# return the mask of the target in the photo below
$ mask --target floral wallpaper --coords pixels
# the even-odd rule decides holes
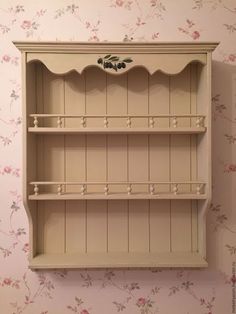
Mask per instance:
[[[63,314],[67,313],[92,314],[108,313],[173,314],[212,314],[235,313],[236,224],[236,94],[236,0],[181,0],[177,1],[165,0],[80,0],[34,1],[26,0],[18,1],[0,0],[0,7],[0,172],[0,313],[5,314]],[[21,128],[21,97],[20,54],[13,44],[11,40],[124,41],[189,41],[208,40],[221,41],[213,56],[213,90],[212,95],[213,119],[213,202],[208,214],[207,237],[207,247],[209,268],[204,270],[163,269],[143,270],[88,270],[33,272],[28,269],[28,224],[21,198],[21,153],[22,149]]]

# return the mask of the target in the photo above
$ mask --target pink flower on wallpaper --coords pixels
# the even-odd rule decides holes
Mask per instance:
[[[236,62],[236,52],[235,54],[233,53],[232,53],[228,55],[224,54],[226,55],[222,54],[224,55],[224,59],[223,62],[227,63]]]
[[[27,20],[26,20],[22,22],[21,27],[21,28],[26,29],[30,29],[32,25],[31,21]]]
[[[4,278],[2,281],[0,279],[0,286],[5,287],[11,287],[17,289],[21,288],[20,287],[20,280],[13,279],[9,277]]]
[[[199,31],[195,29],[196,30],[191,29],[195,26],[195,24],[192,20],[186,19],[186,26],[182,27],[178,27],[178,30],[183,33],[187,35],[193,39],[194,40],[196,40],[200,38],[200,33]]]
[[[226,164],[224,168],[224,172],[228,172],[228,173],[232,172],[236,172],[236,164]]]
[[[1,59],[1,63],[11,63],[13,65],[18,65],[19,63],[19,57],[11,57],[10,55],[6,54],[4,55],[3,55]]]
[[[131,6],[133,3],[133,1],[125,0],[112,0],[111,3],[111,7],[119,8],[120,6],[120,8],[123,7],[128,10],[131,10]]]
[[[5,285],[10,286],[12,282],[13,281],[9,278],[5,278],[2,283],[2,285]]]
[[[3,172],[7,173],[7,174],[11,173],[12,169],[10,166],[6,166],[5,168],[4,166]]]
[[[236,55],[234,54],[230,54],[228,58],[230,62],[231,60],[233,63],[236,59]]]
[[[191,37],[195,40],[199,38],[200,37],[200,33],[198,31],[194,31],[191,35]]]
[[[2,57],[2,61],[9,62],[11,58],[9,55],[5,55]]]
[[[0,30],[2,34],[5,34],[9,32],[10,30],[10,28],[6,25],[4,25],[0,24]]]
[[[43,16],[46,12],[48,10],[44,9],[42,9],[36,12],[36,16],[39,17]]]
[[[0,175],[11,175],[17,177],[21,176],[20,175],[20,168],[13,168],[12,166],[6,165],[8,166],[4,166],[1,170],[1,165],[0,168]]]
[[[82,314],[89,314],[89,312],[85,309],[84,309],[79,313]]]
[[[8,137],[6,137],[0,136],[0,138],[4,146],[6,146],[12,143],[12,140]]]
[[[26,253],[30,252],[29,251],[29,243],[25,243],[22,249],[22,251],[24,251]]]
[[[231,283],[235,285],[236,283],[236,276],[234,274],[231,278]]]
[[[146,303],[147,302],[145,298],[141,297],[137,300],[137,303],[136,303],[138,307],[144,306]]]
[[[233,245],[226,244],[225,246],[228,250],[230,254],[231,255],[235,255],[236,253],[236,246],[231,246]]]
[[[153,41],[154,40],[159,38],[159,32],[154,33],[152,36]]]
[[[117,6],[121,6],[119,7],[123,6],[124,2],[124,0],[116,0],[115,2]]]

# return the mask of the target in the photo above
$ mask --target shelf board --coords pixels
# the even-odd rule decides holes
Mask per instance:
[[[68,253],[40,254],[31,259],[29,267],[32,269],[63,268],[123,268],[133,267],[137,268],[162,267],[190,267],[192,268],[207,267],[208,265],[205,259],[197,252],[170,252],[150,253],[116,252],[103,252],[99,253]]]
[[[81,133],[90,134],[118,134],[122,133],[129,134],[140,134],[138,133],[147,134],[159,134],[157,133],[166,134],[174,133],[177,134],[195,134],[202,133],[206,131],[206,127],[179,127],[173,128],[175,127],[165,128],[143,128],[145,127],[139,128],[97,128],[68,128],[46,127],[29,127],[27,131],[31,133],[46,134],[76,134]]]
[[[152,195],[145,193],[133,193],[129,195],[126,193],[111,193],[107,195],[100,193],[88,193],[84,195],[77,193],[67,193],[59,195],[54,193],[43,193],[36,195],[29,195],[29,200],[129,200],[144,199],[142,200],[149,199],[159,199],[166,200],[170,199],[174,200],[181,199],[185,200],[192,199],[205,199],[207,198],[206,194],[184,193],[172,194],[174,193],[161,193]]]

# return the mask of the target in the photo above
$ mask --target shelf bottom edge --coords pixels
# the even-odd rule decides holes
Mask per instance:
[[[138,253],[116,253],[108,254],[110,253],[103,254],[99,253],[79,254],[40,254],[31,259],[29,263],[29,268],[34,269],[75,269],[88,268],[92,269],[115,268],[191,268],[204,268],[208,266],[208,264],[204,257],[197,253],[187,253],[185,252],[181,253],[177,252],[177,253]]]

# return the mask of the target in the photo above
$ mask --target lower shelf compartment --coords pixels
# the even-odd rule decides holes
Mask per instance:
[[[177,267],[196,268],[200,268],[207,267],[208,265],[205,259],[197,252],[183,252],[149,253],[128,253],[118,252],[114,253],[110,252],[111,253],[88,253],[62,254],[58,253],[50,254],[40,254],[31,259],[29,266],[32,269],[47,269],[51,268],[58,269],[69,268],[67,269],[86,268],[141,268],[164,267],[179,268]]]

